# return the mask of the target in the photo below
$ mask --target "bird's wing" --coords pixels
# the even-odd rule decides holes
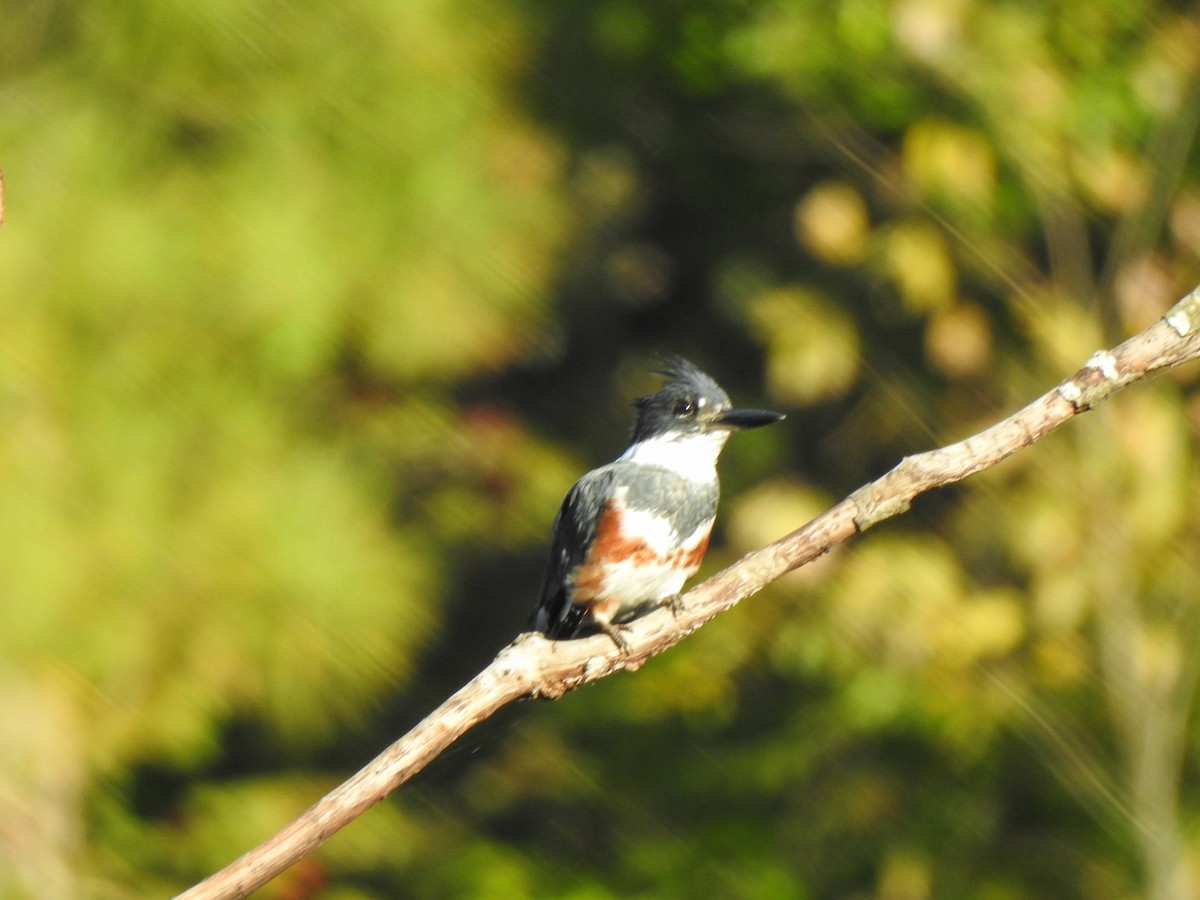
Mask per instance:
[[[611,465],[586,473],[569,491],[555,519],[552,529],[552,544],[539,601],[527,627],[557,639],[578,636],[585,624],[585,609],[571,603],[567,589],[568,576],[586,557],[595,538],[600,513],[617,488],[618,474]]]

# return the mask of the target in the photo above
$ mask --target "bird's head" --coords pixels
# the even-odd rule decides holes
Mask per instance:
[[[729,396],[713,379],[687,360],[676,356],[666,360],[659,372],[667,379],[658,391],[635,401],[637,416],[633,437],[635,443],[653,440],[683,440],[689,437],[710,434],[720,437],[720,444],[733,431],[754,428],[780,421],[785,416],[771,411],[733,407]]]

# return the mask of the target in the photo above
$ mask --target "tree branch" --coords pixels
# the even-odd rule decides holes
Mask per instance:
[[[933,488],[949,485],[997,464],[1133,382],[1200,356],[1200,290],[1198,286],[1155,324],[1111,350],[1098,351],[1075,374],[1010,417],[958,443],[903,459],[896,467],[796,531],[753,553],[686,593],[676,614],[665,608],[632,622],[624,633],[630,650],[623,656],[607,636],[555,642],[533,633],[519,635],[478,675],[359,772],[316,803],[283,830],[180,896],[189,900],[243,897],[286,869],[412,777],[466,731],[508,703],[523,697],[557,698],[569,690],[624,669],[636,670],[648,659],[674,645],[700,626],[787,572],[804,565],[855,534],[908,509],[913,498]]]

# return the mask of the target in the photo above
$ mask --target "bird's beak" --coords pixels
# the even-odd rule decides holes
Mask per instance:
[[[785,418],[784,414],[770,411],[755,409],[741,409],[733,408],[725,411],[717,415],[713,420],[714,424],[733,429],[742,430],[760,427],[777,422]]]

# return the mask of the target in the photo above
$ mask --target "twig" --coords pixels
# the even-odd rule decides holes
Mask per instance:
[[[1110,351],[1098,351],[1073,376],[1005,420],[958,443],[903,459],[896,467],[796,531],[749,555],[687,593],[676,613],[664,608],[633,622],[625,633],[630,650],[623,656],[606,636],[555,642],[533,633],[520,635],[479,674],[368,765],[268,840],[178,897],[185,900],[243,897],[286,869],[427,765],[458,737],[504,705],[522,697],[555,698],[572,689],[623,669],[634,670],[713,618],[787,572],[804,565],[855,534],[908,509],[913,498],[933,488],[949,485],[994,465],[1135,381],[1200,356],[1200,290],[1198,286],[1155,324]]]

